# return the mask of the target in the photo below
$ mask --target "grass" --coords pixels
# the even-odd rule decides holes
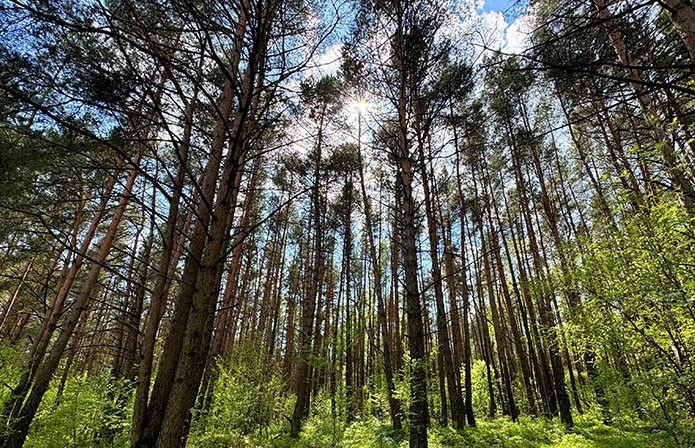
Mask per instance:
[[[487,420],[481,419],[476,428],[466,428],[460,431],[434,426],[429,430],[429,444],[431,448],[459,447],[472,448],[664,448],[674,448],[678,447],[668,433],[644,426],[623,423],[607,426],[601,423],[598,416],[589,414],[575,417],[575,428],[569,431],[558,421],[548,421],[542,418],[534,419],[522,416],[517,424],[506,418]],[[267,443],[270,447],[314,448],[334,447],[347,448],[404,448],[408,446],[407,433],[395,431],[375,419],[353,423],[338,435],[327,436],[328,427],[321,428],[321,422],[310,422],[299,440],[292,442],[285,438]]]

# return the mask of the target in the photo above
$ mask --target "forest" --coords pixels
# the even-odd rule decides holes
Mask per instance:
[[[692,0],[0,0],[0,448],[207,448],[442,447],[668,448],[695,447],[695,7]]]

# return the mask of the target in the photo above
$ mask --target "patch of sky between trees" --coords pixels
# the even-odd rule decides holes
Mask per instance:
[[[528,36],[532,30],[533,20],[533,12],[529,7],[528,0],[452,0],[450,7],[452,14],[450,23],[444,24],[449,34],[453,36],[467,36],[474,53],[472,59],[476,61],[483,60],[480,56],[498,51],[509,54],[521,54],[528,46]],[[328,75],[334,75],[340,67],[340,62],[342,42],[336,42],[328,46],[316,56],[314,61],[306,76],[317,78]]]

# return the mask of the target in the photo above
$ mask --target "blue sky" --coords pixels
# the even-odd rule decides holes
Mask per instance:
[[[511,53],[519,53],[525,49],[524,41],[526,36],[525,30],[529,28],[527,21],[520,20],[530,0],[460,0],[453,3],[461,6],[464,13],[471,12],[472,22],[477,26],[481,26],[482,33],[478,36],[484,40],[484,45],[489,48],[498,49]],[[315,56],[312,68],[317,74],[334,74],[338,69],[341,55],[342,39],[349,31],[349,27],[345,26],[337,31],[334,38],[326,48]],[[469,11],[469,6],[483,5],[475,11]]]
[[[528,4],[528,0],[485,0],[482,9],[485,12],[498,12],[502,13],[507,17],[514,17],[523,11],[524,7]]]
[[[503,12],[513,4],[515,0],[485,0],[483,8],[484,11],[492,11]]]

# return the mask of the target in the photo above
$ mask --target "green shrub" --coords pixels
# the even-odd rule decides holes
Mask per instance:
[[[122,386],[112,382],[107,374],[91,377],[81,375],[70,377],[67,381],[62,394],[58,395],[58,381],[54,381],[45,396],[34,420],[25,447],[30,448],[79,447],[128,447],[128,439],[131,405],[117,402],[115,390]],[[115,408],[120,411],[115,413]]]
[[[227,362],[218,364],[210,405],[196,414],[192,427],[189,445],[194,447],[233,446],[251,446],[254,440],[269,438],[283,430],[287,398],[280,368],[273,360],[267,358],[262,348],[253,343],[240,344]]]
[[[9,397],[13,386],[18,382],[26,363],[26,357],[13,347],[2,344],[0,344],[0,403],[4,403]]]

